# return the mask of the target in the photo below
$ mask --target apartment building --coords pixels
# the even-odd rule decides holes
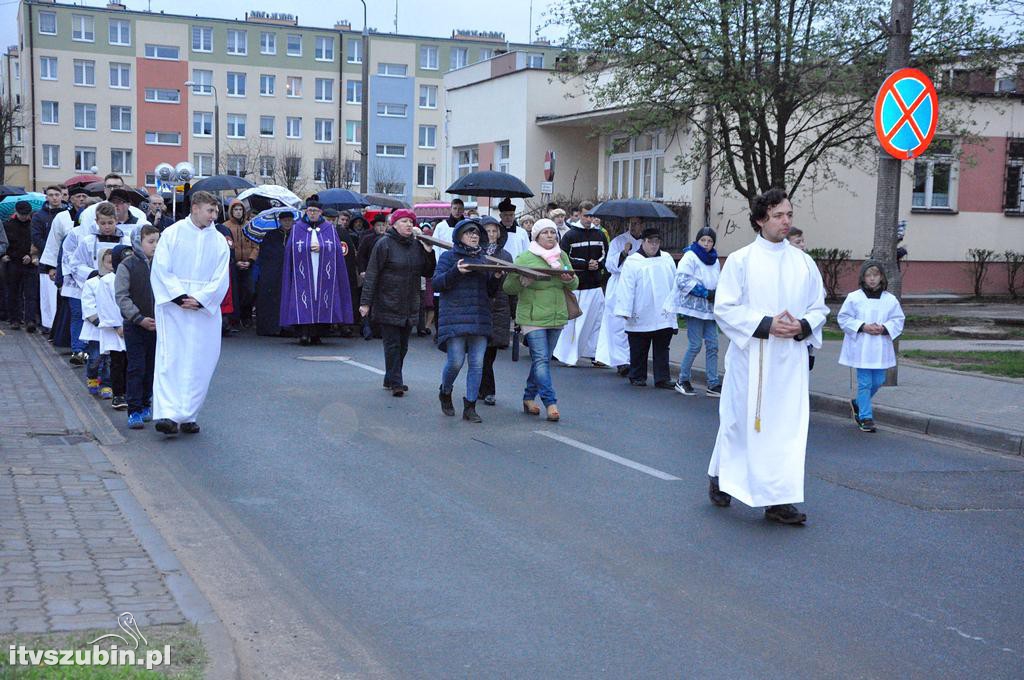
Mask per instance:
[[[290,184],[301,195],[331,186],[358,187],[362,134],[362,35],[343,20],[330,27],[303,26],[291,15],[248,12],[242,20],[182,16],[129,10],[116,2],[100,7],[27,0],[19,6],[19,50],[23,71],[19,91],[27,112],[23,140],[32,185],[37,188],[95,167],[99,173],[119,172],[136,185],[155,186],[154,169],[158,163],[193,162],[200,177],[220,172],[241,175],[256,183]],[[553,63],[558,50],[546,45],[507,44],[501,34],[458,31],[450,38],[371,33],[369,55],[368,189],[414,201],[434,199],[442,190],[445,110],[444,73],[513,50],[526,50],[537,64]]]

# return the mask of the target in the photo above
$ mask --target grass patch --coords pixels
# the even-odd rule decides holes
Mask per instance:
[[[63,649],[87,649],[91,641],[117,629],[77,631],[67,633],[8,635],[0,636],[0,680],[38,680],[56,678],[64,680],[202,680],[208,656],[198,630],[193,624],[150,626],[141,631],[148,641],[148,649],[162,649],[166,645],[170,646],[170,664],[149,671],[142,667],[98,666],[8,666],[10,645],[23,645],[30,650]],[[99,643],[101,648],[109,650],[109,640]],[[136,654],[145,658],[145,647],[141,646]]]
[[[924,365],[1004,377],[1024,378],[1024,351],[945,351],[907,350],[900,354],[910,360]]]

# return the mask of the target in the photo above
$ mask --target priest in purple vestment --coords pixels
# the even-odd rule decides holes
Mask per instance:
[[[333,226],[323,218],[321,205],[311,200],[306,206],[305,214],[292,228],[285,246],[285,259],[282,276],[282,292],[280,312],[281,326],[294,326],[302,345],[321,344],[321,335],[325,334],[331,324],[350,324],[353,320],[350,288],[343,249]]]

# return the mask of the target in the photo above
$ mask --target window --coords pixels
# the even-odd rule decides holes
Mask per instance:
[[[359,160],[345,160],[344,173],[342,180],[345,186],[351,186],[359,182],[361,169]]]
[[[631,136],[620,136],[609,138],[608,145],[611,150],[608,165],[608,189],[611,198],[641,197],[647,199],[663,198],[664,194],[665,146],[667,142],[667,136],[659,132]]]
[[[247,55],[247,31],[243,30],[235,30],[229,29],[227,32],[226,53],[230,55],[238,55],[242,56]]]
[[[315,141],[321,143],[328,143],[333,142],[333,119],[323,119],[317,118],[315,121]]]
[[[72,15],[72,39],[75,41],[90,42],[94,42],[95,38],[94,27],[94,19],[92,16],[78,15]]]
[[[383,117],[406,117],[407,113],[407,104],[389,103],[380,102],[377,106],[377,115]]]
[[[246,114],[227,114],[227,136],[230,138],[244,138],[246,135]]]
[[[114,132],[131,132],[132,128],[132,108],[129,106],[113,105],[110,108],[110,129]]]
[[[292,139],[300,139],[302,136],[302,117],[286,117],[286,137]]]
[[[418,164],[417,169],[417,187],[434,187],[434,181],[435,165],[431,164]]]
[[[214,160],[212,154],[200,154],[198,153],[193,155],[193,162],[196,172],[196,177],[204,177],[211,176],[214,172]]]
[[[315,100],[319,102],[333,102],[333,79],[316,78],[315,81]]]
[[[111,149],[111,171],[123,175],[133,175],[132,169],[133,167],[132,159],[133,153],[131,149]]]
[[[59,124],[59,103],[56,101],[49,101],[43,100],[41,103],[42,107],[41,112],[41,123],[55,125]]]
[[[227,72],[227,96],[244,97],[246,94],[246,74],[237,72]]]
[[[492,58],[494,55],[494,50],[490,48],[481,48],[479,51],[479,61],[485,61]]]
[[[192,74],[192,80],[193,84],[192,89],[193,94],[200,95],[211,95],[213,91],[213,70],[193,69]]]
[[[157,182],[155,173],[145,173],[144,185],[148,187],[157,187]]]
[[[77,60],[73,60],[74,72],[74,84],[81,86],[95,86],[95,61],[89,60]]]
[[[149,145],[169,145],[180,146],[181,142],[181,133],[177,132],[146,131],[145,143]]]
[[[212,136],[213,132],[214,117],[212,112],[195,111],[193,113],[192,132],[193,136],[202,137],[208,137]]]
[[[315,59],[318,61],[334,61],[334,39],[331,37],[321,37],[323,36],[315,38]]]
[[[56,168],[60,166],[59,153],[59,145],[42,144],[42,163],[43,167],[52,168]]]
[[[293,56],[302,57],[302,38],[301,34],[287,34],[286,39],[286,52],[288,56]]]
[[[302,96],[302,77],[288,77],[286,83],[286,97],[298,98]]]
[[[450,53],[450,70],[453,70],[464,67],[468,64],[468,48],[460,48],[452,47]]]
[[[362,121],[347,120],[346,123],[346,143],[351,144],[361,144],[362,138]]]
[[[40,57],[40,80],[57,80],[57,68],[58,62],[56,57]]]
[[[108,41],[110,45],[131,46],[131,41],[130,22],[126,20],[110,19],[108,25]]]
[[[1024,214],[1024,138],[1013,138],[1007,137],[1007,164],[1005,174],[1006,180],[1005,185],[1003,207],[1005,212],[1009,214]]]
[[[176,104],[180,103],[180,91],[175,89],[153,88],[145,88],[145,101],[153,103],[165,103]]]
[[[213,44],[212,27],[198,26],[192,26],[192,52],[206,52],[208,53],[213,51]]]
[[[527,68],[536,68],[540,69],[544,67],[544,57],[543,53],[527,53]]]
[[[92,168],[96,167],[96,151],[95,147],[75,147],[75,170],[79,172],[92,172]]]
[[[497,145],[496,152],[496,169],[500,172],[509,173],[510,165],[510,144],[507,142],[502,142]]]
[[[260,79],[260,96],[274,96],[276,87],[276,76],[267,74],[261,74]]]
[[[419,125],[419,148],[436,148],[436,136],[437,126],[433,125]]]
[[[260,156],[258,163],[260,178],[269,179],[274,176],[275,168],[275,158],[271,156]]]
[[[131,87],[131,68],[129,63],[111,63],[109,66],[109,87],[117,89],[127,89]]]
[[[266,137],[273,137],[275,133],[275,116],[260,116],[260,135]]]
[[[438,46],[421,46],[419,54],[419,64],[421,69],[430,70],[438,70]]]
[[[362,82],[355,80],[348,80],[346,83],[346,103],[353,104],[361,104],[362,100]]]
[[[347,63],[362,63],[362,38],[353,38],[348,41],[347,48]]]
[[[74,103],[74,128],[81,130],[96,130],[96,105],[85,103]]]
[[[244,155],[228,155],[226,159],[227,170],[226,171],[228,175],[233,175],[243,177],[247,174],[247,157]]]
[[[407,65],[395,63],[380,63],[378,66],[378,75],[393,77],[405,77],[407,74]]]
[[[380,157],[405,157],[405,144],[376,144],[376,155]]]
[[[435,85],[420,85],[419,92],[419,108],[432,109],[437,108],[437,97],[438,87]]]
[[[912,197],[912,210],[955,211],[955,158],[953,154],[953,139],[934,139],[926,155],[917,158],[914,163],[914,183]]]
[[[270,55],[276,55],[277,51],[276,46],[276,34],[272,32],[261,32],[260,47],[261,54]]]
[[[145,58],[164,60],[179,60],[179,48],[175,46],[151,44],[145,44]]]
[[[479,152],[477,147],[471,147],[462,149],[456,151],[456,174],[458,178],[462,177],[478,170],[479,168]]]
[[[314,161],[314,181],[319,183],[326,184],[330,180],[329,175],[333,175],[334,164],[335,160],[328,158],[316,158]]]
[[[56,14],[53,12],[45,11],[41,11],[38,16],[39,20],[39,26],[38,30],[40,34],[49,35],[57,35],[57,31]],[[56,150],[58,147],[51,145],[47,145]],[[57,162],[54,165],[49,167],[57,167]]]
[[[302,161],[301,157],[292,156],[286,156],[284,159],[284,174],[286,178],[297,178],[301,177]]]

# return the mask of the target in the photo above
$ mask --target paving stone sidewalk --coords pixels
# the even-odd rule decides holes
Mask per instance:
[[[47,348],[42,340],[16,331],[0,336],[0,382],[4,396],[0,402],[0,623],[0,634],[54,632],[87,629],[115,629],[119,613],[131,612],[139,626],[182,623],[186,620],[168,589],[164,576],[144,549],[110,491],[125,488],[79,414],[54,379],[42,357]]]

